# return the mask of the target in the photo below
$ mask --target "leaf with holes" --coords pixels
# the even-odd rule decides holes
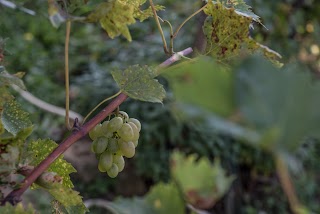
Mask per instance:
[[[225,8],[222,4],[218,3],[211,3],[210,1],[204,11],[208,16],[205,21],[203,28],[204,33],[207,39],[207,52],[210,52],[213,56],[219,60],[227,60],[238,55],[242,49],[246,49],[252,52],[259,51],[257,52],[262,52],[264,56],[274,63],[279,64],[278,61],[281,57],[278,53],[258,43],[249,37],[249,29],[253,18],[241,15],[236,12],[234,8]]]
[[[54,141],[47,139],[43,140],[39,139],[39,140],[29,143],[27,147],[28,158],[30,163],[30,165],[36,166],[50,154],[58,145]],[[73,185],[70,179],[69,174],[76,172],[75,168],[69,163],[63,159],[63,156],[61,156],[53,162],[50,166],[47,171],[50,172],[55,172],[60,176],[64,179],[63,180],[62,184],[67,187],[71,188]]]
[[[129,97],[143,101],[152,102],[162,103],[165,96],[165,90],[162,85],[157,81],[159,80],[154,79],[155,73],[155,69],[147,66],[134,65],[122,71],[120,70],[116,70],[112,72],[112,76],[117,83],[123,93],[127,94]]]

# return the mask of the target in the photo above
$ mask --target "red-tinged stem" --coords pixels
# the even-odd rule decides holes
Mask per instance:
[[[22,183],[22,186],[18,189],[11,192],[5,199],[3,203],[7,201],[14,205],[15,204],[20,201],[20,197],[27,189],[49,166],[52,163],[71,146],[71,145],[84,136],[93,128],[105,118],[110,114],[123,102],[127,99],[127,95],[122,93],[115,99],[106,107],[94,117],[75,132],[74,132],[67,138],[48,156],[26,177]]]
[[[83,137],[93,128],[102,121],[110,114],[122,103],[129,97],[122,93],[113,100],[113,101],[94,117],[82,126],[75,131],[61,143],[60,142],[59,146],[36,167],[34,169],[23,181],[20,188],[11,192],[2,202],[1,205],[3,205],[8,202],[14,205],[20,201],[20,197],[37,178],[62,154],[73,144]],[[168,59],[166,61],[159,65],[159,67],[166,67],[179,60],[180,59],[179,54],[184,56],[189,54],[192,52],[192,48],[188,48],[176,54],[175,54]]]

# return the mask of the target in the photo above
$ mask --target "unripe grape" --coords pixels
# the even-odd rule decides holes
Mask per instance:
[[[104,121],[102,124],[101,130],[102,128],[103,132],[103,136],[108,137],[106,138],[111,138],[113,136],[113,132],[109,131],[108,126],[108,125],[110,121]]]
[[[108,171],[104,168],[102,168],[102,166],[99,161],[98,166],[98,170],[101,172],[105,172]]]
[[[119,146],[117,141],[119,140],[113,138],[109,138],[108,148],[107,146],[106,151],[110,153],[115,153],[119,150]]]
[[[123,119],[120,117],[113,117],[115,118],[111,119],[107,125],[107,128],[109,132],[115,132],[117,131],[122,127],[123,123]]]
[[[99,154],[103,152],[107,149],[108,143],[108,138],[104,137],[100,137],[93,141],[91,148],[92,146],[92,151],[95,153]]]
[[[125,163],[123,156],[119,155],[114,155],[113,158],[113,163],[115,163],[118,167],[118,171],[120,172],[124,169]]]
[[[110,169],[108,170],[107,171],[108,176],[112,178],[114,178],[118,175],[119,171],[118,166],[117,165],[113,163]]]
[[[138,140],[137,140],[133,142],[134,146],[137,147],[138,145]]]
[[[128,122],[128,123],[131,127],[133,131],[134,135],[133,139],[131,140],[133,141],[137,141],[139,138],[140,134],[138,129],[136,125],[132,122]]]
[[[132,158],[134,156],[135,152],[135,147],[133,143],[134,142],[125,142],[121,141],[123,142],[119,142],[119,144],[121,152],[123,155],[124,156],[128,158]]]
[[[130,118],[128,121],[128,122],[132,122],[137,126],[139,133],[141,130],[141,123],[139,122],[140,121],[134,118]]]
[[[117,131],[118,135],[125,141],[129,141],[133,140],[134,136],[134,135],[133,131],[130,125],[126,123],[124,124],[123,124],[121,128]]]
[[[89,137],[93,140],[97,139],[99,137],[103,136],[103,132],[104,132],[102,128],[102,125],[100,124],[96,125],[95,127],[89,131]]]
[[[100,157],[99,160],[99,165],[98,167],[100,171],[106,171],[110,169],[112,165],[113,161],[113,155],[111,153],[107,152],[103,152]]]
[[[119,113],[123,119],[125,123],[127,120],[128,122],[129,117],[127,113],[123,111],[119,111]]]

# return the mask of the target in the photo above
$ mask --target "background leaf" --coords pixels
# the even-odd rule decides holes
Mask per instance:
[[[294,64],[290,64],[282,69],[278,69],[268,62],[258,57],[253,57],[246,60],[240,68],[236,72],[238,81],[236,85],[237,99],[240,109],[248,123],[252,126],[257,127],[261,132],[266,134],[273,139],[268,142],[271,149],[290,151],[295,151],[305,137],[320,137],[320,113],[319,109],[320,103],[320,86],[319,82],[313,82],[310,72],[305,67]]]
[[[165,214],[170,213],[181,214],[185,213],[185,205],[183,200],[176,185],[172,182],[167,184],[162,183],[158,183],[158,184],[152,187],[152,188],[145,197],[146,202],[149,204],[153,207],[154,211],[154,213],[159,214]]]
[[[157,81],[159,80],[154,79],[155,72],[152,67],[145,66],[135,65],[131,66],[123,71],[119,70],[112,71],[112,76],[117,83],[123,93],[127,94],[131,98],[149,102],[155,102],[162,103],[165,96],[165,91],[162,85]]]
[[[134,197],[129,199],[123,198],[118,198],[114,201],[109,204],[112,210],[119,214],[129,214],[134,213],[145,214],[154,213],[154,211],[151,206],[147,203],[146,202],[143,198]]]
[[[200,57],[190,61],[188,61],[181,63],[177,66],[170,67],[166,69],[165,77],[169,80],[174,92],[175,97],[178,101],[203,107],[205,109],[222,116],[229,116],[235,111],[234,92],[234,74],[227,67],[212,61],[212,59],[208,57]]]
[[[226,176],[225,172],[221,167],[219,161],[215,161],[213,166],[208,159],[204,157],[198,160],[197,159],[196,155],[190,155],[186,157],[182,154],[177,152],[172,155],[171,161],[172,163],[171,167],[171,171],[174,178],[181,188],[184,195],[187,201],[194,206],[198,208],[207,209],[213,207],[214,205],[227,191],[229,189],[234,178],[233,176]]]

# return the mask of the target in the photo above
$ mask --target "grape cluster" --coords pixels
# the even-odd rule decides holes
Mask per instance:
[[[124,168],[125,162],[123,157],[131,158],[134,156],[140,134],[141,127],[141,123],[137,119],[133,118],[129,118],[128,114],[124,111],[120,111],[117,115],[110,120],[109,121],[105,121],[101,124],[99,124],[89,132],[89,136],[93,141],[91,146],[91,150],[95,153],[99,161],[98,168],[101,172],[107,172],[108,176],[112,178],[116,177]]]

